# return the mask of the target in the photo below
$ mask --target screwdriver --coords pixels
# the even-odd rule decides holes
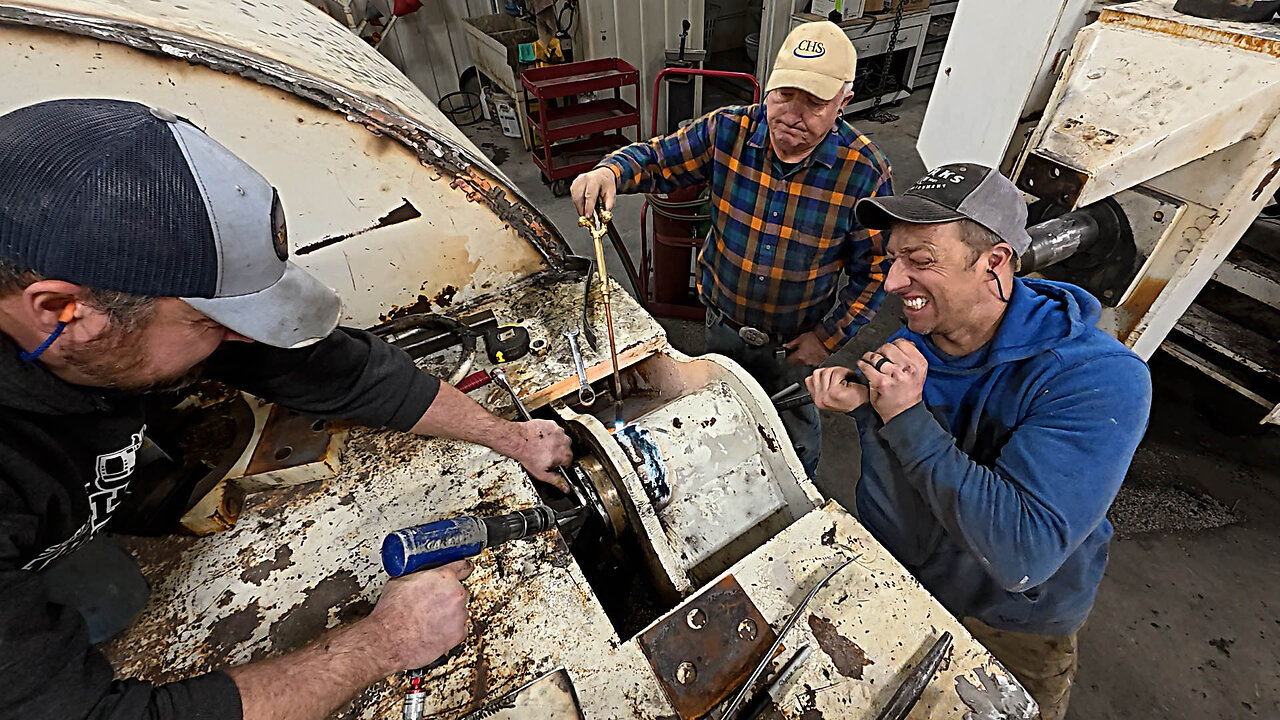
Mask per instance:
[[[392,577],[399,577],[416,571],[436,568],[455,561],[475,556],[487,547],[492,547],[547,531],[580,515],[583,511],[581,507],[558,513],[546,504],[494,517],[466,515],[400,529],[388,534],[384,539],[381,552],[384,569]]]

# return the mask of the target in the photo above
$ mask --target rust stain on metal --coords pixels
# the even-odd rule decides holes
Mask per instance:
[[[181,524],[185,530],[195,535],[202,536],[227,531],[236,525],[244,505],[246,492],[240,484],[224,479],[218,481],[181,519]]]
[[[1085,143],[1098,148],[1114,144],[1119,138],[1118,134],[1092,124],[1084,123],[1075,117],[1064,122],[1060,127],[1060,131],[1065,132],[1070,131]]]
[[[723,579],[691,598],[641,635],[638,642],[670,702],[681,718],[694,718],[703,716],[741,684],[756,666],[776,637],[771,627],[732,575],[726,575]]]
[[[827,654],[840,674],[851,679],[863,679],[863,667],[874,663],[857,644],[840,634],[832,622],[815,614],[810,614],[808,624],[823,652]]]
[[[459,289],[452,285],[447,285],[436,294],[432,301],[441,308],[446,308],[450,306]]]
[[[824,720],[824,715],[816,708],[817,696],[817,692],[810,684],[805,684],[802,692],[798,694],[796,698],[798,707],[802,712],[798,720]]]
[[[1256,201],[1261,195],[1266,188],[1280,171],[1280,158],[1277,158],[1272,164],[1269,170],[1255,189],[1251,196],[1251,200]]]
[[[295,254],[301,256],[375,230],[391,226],[422,217],[421,212],[406,198],[402,198],[403,204],[379,218],[376,222],[362,229],[323,239],[298,248]]]
[[[822,533],[820,537],[820,543],[825,546],[831,546],[837,544],[835,539],[837,530],[837,526],[833,524],[830,528]]]
[[[482,191],[463,177],[456,177],[450,184],[451,188],[463,191],[468,201],[479,203],[485,201],[486,195]]]
[[[488,658],[485,652],[486,637],[489,630],[489,622],[485,619],[473,617],[471,633],[476,637],[475,658],[471,688],[471,692],[474,708],[482,707],[489,688],[489,667]]]
[[[1132,294],[1122,307],[1124,323],[1118,334],[1121,341],[1130,347],[1137,338],[1130,337],[1143,317],[1147,314],[1155,301],[1168,284],[1168,280],[1148,276],[1142,278]]]
[[[246,476],[323,461],[327,454],[333,437],[324,421],[297,413],[276,405],[271,410],[262,431],[260,440],[245,471]]]
[[[414,303],[404,306],[392,305],[389,311],[379,315],[380,322],[385,322],[389,320],[416,314],[425,314],[434,312],[433,305],[443,309],[452,305],[459,288],[452,285],[448,285],[439,291],[434,298],[430,298],[423,294],[419,294]]]
[[[282,545],[276,549],[272,558],[258,563],[242,571],[240,575],[241,580],[247,583],[259,585],[273,572],[285,568],[290,564],[292,557],[292,549],[287,545]]]
[[[1220,27],[1208,27],[1203,25],[1186,23],[1111,9],[1104,9],[1099,16],[1099,22],[1123,24],[1163,34],[1222,44],[1228,44],[1242,49],[1259,52],[1280,57],[1280,39],[1273,39],[1224,29]]]
[[[253,601],[247,605],[224,616],[211,625],[208,637],[208,644],[212,655],[219,656],[225,656],[243,639],[250,636],[261,621],[262,615],[257,601]]]
[[[268,633],[273,651],[279,653],[294,650],[317,638],[328,629],[330,613],[336,608],[340,610],[339,616],[358,613],[359,609],[348,611],[361,588],[360,584],[354,574],[346,570],[340,570],[316,584],[307,594],[305,599],[285,616],[270,627]],[[364,601],[371,611],[372,603]]]
[[[780,447],[776,439],[762,424],[758,424],[757,428],[760,435],[764,441],[768,449],[772,452],[780,452]]]

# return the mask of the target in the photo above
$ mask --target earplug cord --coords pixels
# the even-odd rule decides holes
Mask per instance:
[[[21,360],[28,363],[35,362],[53,343],[61,334],[74,315],[76,302],[69,302],[60,313],[56,327],[38,347],[31,351],[24,351],[19,354]]]
[[[1005,296],[999,276],[992,269],[988,269],[987,272],[992,275],[996,282],[997,283],[998,295],[1001,300],[1006,303],[1010,302],[1009,298]]]

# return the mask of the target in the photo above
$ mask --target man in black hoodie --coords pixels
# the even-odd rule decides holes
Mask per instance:
[[[107,583],[117,589],[141,582],[128,554],[95,540],[127,490],[146,428],[141,395],[203,375],[303,412],[374,426],[480,442],[518,460],[538,478],[555,483],[553,468],[571,460],[568,436],[548,420],[513,424],[494,417],[455,388],[419,371],[403,352],[362,331],[336,326],[342,309],[335,293],[287,259],[286,229],[279,199],[266,179],[194,126],[166,111],[116,100],[61,100],[21,108],[0,118],[0,718],[273,718],[297,720],[327,716],[365,686],[404,668],[424,666],[463,639],[466,620],[466,562],[388,582],[371,614],[292,654],[160,686],[115,677],[106,659],[90,645],[120,630],[131,614],[103,612],[94,579],[122,567]],[[94,573],[68,572],[89,565]]]

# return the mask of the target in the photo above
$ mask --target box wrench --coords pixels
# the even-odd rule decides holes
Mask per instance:
[[[580,347],[577,341],[578,331],[576,327],[563,333],[568,342],[580,385],[578,393],[579,401],[583,406],[590,406],[596,401],[596,393],[590,385],[586,374],[584,362]]]

